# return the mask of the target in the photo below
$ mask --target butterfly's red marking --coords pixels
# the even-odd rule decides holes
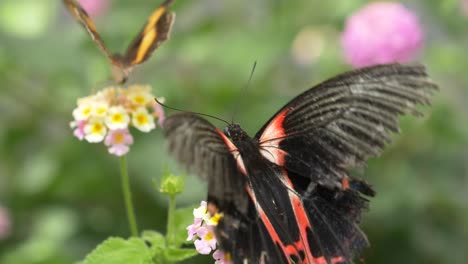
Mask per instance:
[[[299,196],[292,192],[289,193],[289,198],[294,210],[296,222],[300,231],[300,237],[303,238],[291,244],[285,244],[280,238],[273,225],[261,206],[256,201],[255,195],[251,189],[250,186],[246,185],[246,190],[252,200],[256,205],[257,211],[261,220],[265,226],[273,242],[279,246],[287,258],[288,259],[292,256],[300,257],[302,252],[303,256],[301,264],[331,264],[338,263],[344,261],[344,258],[340,256],[331,258],[331,263],[328,263],[324,256],[318,257],[313,257],[310,247],[309,241],[307,239],[307,229],[313,229],[308,218],[307,213]],[[283,180],[288,187],[292,189],[292,183],[284,169],[283,171]]]
[[[276,116],[268,125],[263,132],[259,140],[261,147],[260,151],[265,158],[274,163],[280,166],[284,166],[284,159],[287,153],[279,148],[279,144],[286,135],[285,128],[284,130],[283,124],[285,117],[291,109],[287,108],[282,111],[276,115]]]
[[[243,175],[247,175],[244,163],[236,147],[231,141],[228,137],[226,137],[224,133],[221,130],[217,129],[216,130],[216,131],[220,136],[223,140],[225,144],[226,144],[233,155],[237,163],[237,165],[239,169],[243,174]]]
[[[345,177],[344,176],[341,180],[342,189],[345,190],[349,189],[350,188],[349,179]]]
[[[313,257],[312,253],[310,249],[311,246],[307,238],[307,229],[313,230],[312,226],[307,215],[307,212],[299,196],[292,192],[289,192],[289,198],[293,208],[297,224],[299,228],[301,240],[295,243],[296,248],[303,250],[305,253],[305,258],[302,263],[305,264],[329,264],[323,255],[317,258]],[[288,175],[287,171],[283,169],[282,171],[283,181],[287,187],[293,189],[293,185]],[[341,256],[339,256],[331,259],[332,264],[335,263],[341,262],[345,259]]]
[[[252,200],[256,205],[257,209],[257,211],[270,236],[274,243],[278,245],[281,249],[283,253],[287,256],[287,259],[290,255],[294,255],[298,256],[299,255],[298,248],[294,245],[284,245],[278,234],[270,221],[268,217],[265,213],[263,209],[256,201],[255,196],[249,186],[247,184],[246,189],[249,195]]]
[[[215,214],[219,212],[219,208],[216,206],[217,205],[211,202],[208,202],[207,205],[207,212],[211,215],[209,216],[214,216]]]
[[[307,213],[300,198],[293,192],[289,192],[289,198],[293,208],[297,224],[299,228],[301,240],[296,242],[297,246],[300,246],[305,249],[305,258],[303,262],[304,264],[311,263],[322,264],[322,263],[326,264],[326,261],[324,257],[314,258],[310,249],[310,245],[307,239],[307,229],[313,229],[308,218]],[[283,180],[289,188],[293,188],[293,184],[288,175],[286,170],[283,169],[282,175],[284,179]]]

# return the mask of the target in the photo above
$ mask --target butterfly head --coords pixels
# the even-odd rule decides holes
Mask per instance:
[[[119,84],[123,84],[127,81],[130,71],[131,73],[132,68],[127,66],[122,55],[118,54],[114,54],[111,63],[111,67],[113,79]]]
[[[238,124],[230,124],[229,126],[224,129],[224,134],[232,140],[232,141],[237,142],[244,140],[247,138],[248,138],[248,136],[245,131],[244,132]]]

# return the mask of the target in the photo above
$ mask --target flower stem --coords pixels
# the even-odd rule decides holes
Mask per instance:
[[[130,186],[128,174],[127,163],[126,157],[124,154],[120,159],[121,178],[122,182],[122,187],[125,203],[128,220],[131,233],[132,237],[137,237],[138,235],[138,230],[135,218],[135,215],[132,202]]]
[[[173,245],[175,237],[174,230],[175,220],[174,222],[175,215],[176,203],[175,199],[175,195],[170,195],[169,202],[168,216],[167,229],[167,237],[166,242],[167,240],[167,246],[169,246]]]

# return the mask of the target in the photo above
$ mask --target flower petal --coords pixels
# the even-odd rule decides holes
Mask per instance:
[[[196,250],[201,254],[202,254],[206,255],[210,253],[212,249],[205,241],[201,240],[196,240],[194,243]]]

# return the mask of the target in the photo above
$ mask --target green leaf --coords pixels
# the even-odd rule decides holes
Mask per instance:
[[[160,233],[155,231],[149,230],[142,232],[142,239],[150,244],[150,250],[152,255],[161,255],[166,246],[166,241],[165,236]]]
[[[149,249],[146,245],[143,239],[139,238],[130,238],[129,240],[125,240],[121,238],[109,238],[101,244],[87,256],[83,264],[148,264],[152,263],[152,257],[151,253]]]
[[[194,249],[186,249],[172,248],[168,248],[165,252],[165,259],[172,262],[176,262],[184,260],[192,257],[198,254],[198,252]]]
[[[165,247],[165,243],[166,243],[164,235],[158,232],[150,230],[144,230],[142,234],[142,239],[149,242],[152,245],[158,245],[164,247]]]
[[[179,246],[185,243],[187,243],[187,227],[192,224],[194,220],[193,215],[193,209],[197,207],[198,206],[190,206],[188,207],[176,209],[175,214],[174,220],[175,222],[175,236],[174,241],[175,245]]]

